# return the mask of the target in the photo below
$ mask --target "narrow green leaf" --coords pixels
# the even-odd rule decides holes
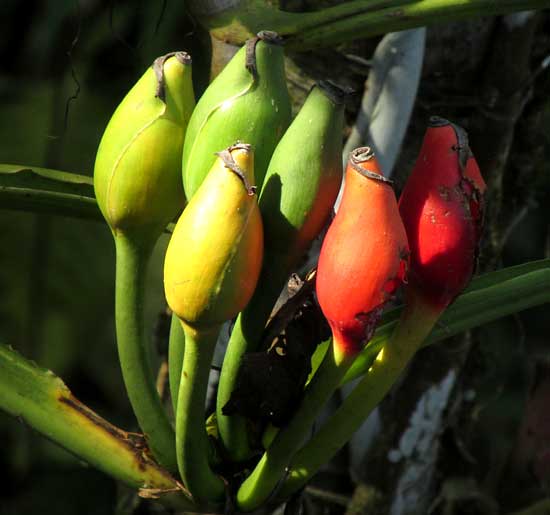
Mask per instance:
[[[534,306],[550,302],[550,258],[515,266],[482,275],[473,279],[469,287],[446,311],[424,344],[429,345],[491,321]],[[352,380],[366,372],[392,332],[400,316],[402,307],[398,307],[386,313],[373,338],[356,360],[344,378],[342,384]],[[322,344],[316,352],[313,359],[314,366],[320,361],[329,344]]]
[[[77,174],[36,167],[29,167],[22,165],[0,164],[0,207],[5,208],[29,211],[47,212],[62,215],[99,220],[103,220],[95,199],[92,177]]]
[[[92,178],[84,175],[37,167],[27,167],[23,165],[0,164],[0,208],[22,211],[35,212],[43,212],[76,218],[84,218],[104,222],[104,219],[99,209],[95,196]],[[174,227],[174,223],[169,223],[164,232],[171,233]]]
[[[8,346],[0,344],[0,408],[8,413],[21,419],[42,434],[102,471],[132,487],[140,488],[140,495],[151,497],[159,496],[162,502],[174,507],[187,510],[193,510],[193,504],[184,496],[185,490],[170,474],[157,465],[143,446],[144,440],[140,435],[124,431],[110,424],[75,398],[65,384],[49,370],[41,369],[34,363],[25,359]]]

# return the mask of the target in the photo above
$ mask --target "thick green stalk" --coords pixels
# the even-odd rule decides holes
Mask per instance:
[[[178,466],[182,480],[196,502],[203,504],[218,503],[222,500],[225,492],[225,486],[223,480],[212,471],[209,464],[210,448],[208,437],[205,426],[205,402],[210,368],[220,326],[199,330],[182,323],[185,334],[185,346],[183,364],[177,404],[176,419],[176,447]]]
[[[182,369],[185,343],[185,335],[178,317],[174,314],[172,314],[169,338],[168,355],[169,377],[169,383],[173,409],[175,415],[177,408],[177,401],[179,389],[181,373]]]
[[[285,470],[295,452],[309,434],[315,420],[321,409],[339,383],[355,356],[338,351],[338,346],[331,346],[316,374],[310,382],[295,415],[291,420],[288,425],[281,429],[251,474],[245,481],[237,492],[237,505],[241,511],[250,511],[256,509],[268,499],[284,476]]]
[[[266,27],[283,35],[297,34],[307,29],[312,28],[344,18],[371,11],[392,5],[400,5],[413,0],[356,0],[347,2],[315,11],[303,12],[293,12],[283,11],[271,5],[271,2],[263,0],[216,0],[206,3],[202,0],[195,0],[190,3],[189,8],[197,17],[198,21],[212,32],[215,37],[233,44],[241,44],[247,39]]]
[[[264,0],[252,0],[212,1],[207,3],[200,0],[195,0],[190,7],[194,12],[199,22],[208,29],[216,38],[234,44],[242,44],[245,40],[266,27],[277,32],[286,38],[288,47],[299,51],[331,46],[354,39],[445,21],[449,21],[473,17],[496,15],[512,12],[550,7],[549,0],[372,0],[358,0],[350,1],[315,11],[298,13],[282,11]]]
[[[331,22],[326,22],[309,29],[296,31],[287,39],[287,48],[301,51],[314,48],[331,46],[350,40],[437,23],[453,21],[475,17],[497,15],[518,11],[546,8],[550,6],[550,0],[420,0],[410,3],[399,2],[390,7],[342,17]]]
[[[268,282],[265,287],[259,286],[247,307],[238,316],[229,341],[219,381],[217,399],[217,419],[220,438],[227,453],[233,461],[243,461],[251,457],[252,452],[245,418],[237,415],[227,416],[223,415],[223,407],[227,404],[236,385],[241,362],[245,353],[255,351],[266,322],[271,312],[277,293],[273,287],[274,282]],[[279,293],[285,280],[282,284],[277,284]]]
[[[157,391],[150,361],[150,352],[147,346],[144,330],[143,315],[143,305],[146,269],[152,246],[146,243],[138,243],[138,238],[130,238],[121,234],[115,234],[116,256],[116,281],[115,304],[116,330],[119,358],[124,381],[129,399],[139,424],[146,437],[152,452],[159,462],[171,471],[178,470],[174,446],[174,432]]]
[[[159,495],[161,502],[181,510],[192,511],[197,509],[185,495],[181,485],[154,461],[144,449],[136,435],[132,435],[110,424],[75,398],[65,384],[49,370],[39,368],[36,364],[25,359],[9,347],[0,344],[0,409],[23,420],[37,431],[96,468],[134,488],[142,488],[141,495]]]
[[[327,421],[310,441],[296,453],[291,462],[289,474],[279,494],[281,499],[286,498],[305,484],[318,470],[324,463],[328,462],[351,437],[374,408],[378,405],[402,372],[431,330],[441,313],[427,306],[416,297],[411,296],[400,322],[391,338],[379,353],[368,372],[331,418]]]

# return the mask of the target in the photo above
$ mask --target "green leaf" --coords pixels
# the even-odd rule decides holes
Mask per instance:
[[[185,496],[185,490],[171,475],[154,462],[143,445],[144,440],[137,434],[124,431],[110,424],[75,398],[64,383],[50,371],[40,368],[34,363],[25,359],[9,347],[0,344],[0,408],[10,414],[19,417],[38,431],[92,465],[115,478],[135,488],[141,488],[140,495],[145,496],[162,495],[161,501],[173,507],[188,510],[194,507]]]
[[[47,212],[53,214],[78,218],[84,218],[104,222],[104,219],[98,207],[94,192],[93,179],[89,176],[38,167],[27,167],[23,165],[0,164],[0,206],[5,209],[32,212]],[[175,223],[169,223],[165,229],[165,233],[172,233]]]
[[[473,279],[470,285],[445,312],[424,344],[429,345],[494,320],[531,307],[550,302],[550,259],[544,259],[488,273]],[[402,306],[386,313],[372,340],[358,357],[344,378],[342,384],[358,377],[366,372],[394,329],[400,316]],[[312,360],[314,367],[322,358],[329,344],[322,344],[317,350]]]
[[[102,216],[95,199],[92,177],[77,174],[42,168],[10,164],[0,164],[0,202],[3,208],[30,211],[48,212],[54,214],[92,219],[102,221]]]

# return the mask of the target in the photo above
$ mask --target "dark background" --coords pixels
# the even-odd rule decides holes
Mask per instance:
[[[193,74],[197,93],[207,84],[210,64],[210,39],[183,11],[182,2],[19,1],[4,0],[0,12],[0,162],[48,167],[90,175],[101,134],[115,106],[155,57],[173,50],[188,50],[193,56]],[[422,80],[412,121],[396,171],[397,189],[402,185],[414,161],[428,117],[435,113],[464,125],[470,132],[473,150],[492,189],[487,233],[480,266],[486,270],[550,256],[550,72],[538,68],[550,51],[550,14],[542,11],[529,26],[511,30],[499,18],[438,25],[429,29]],[[452,513],[508,513],[544,498],[550,475],[550,420],[537,416],[550,402],[548,364],[549,307],[541,306],[473,332],[465,351],[462,341],[421,352],[406,380],[407,392],[384,404],[385,419],[399,420],[391,415],[415,404],[414,388],[437,380],[449,366],[459,366],[460,380],[441,429],[441,450],[434,482],[434,510],[438,513],[452,505]],[[113,318],[114,247],[107,226],[96,222],[0,209],[0,341],[61,376],[77,397],[112,422],[126,429],[135,429],[117,362]],[[10,416],[0,413],[0,515],[43,513],[76,514],[131,513],[138,501],[108,477],[87,467]],[[342,65],[344,53],[369,58],[379,38],[374,38],[288,58],[289,77],[296,106],[303,100],[309,81],[330,76],[361,90],[369,69]],[[407,421],[391,423],[362,480],[388,495],[399,472],[382,461]],[[151,266],[146,313],[152,341],[159,341],[154,328],[164,310],[161,270],[165,241],[158,244]],[[353,494],[344,456],[324,477],[322,487],[347,497]],[[468,492],[481,492],[497,504],[497,512],[479,496],[467,494],[448,478],[465,480]],[[338,498],[316,502],[317,510],[343,512]],[[347,118],[352,125],[360,97],[348,107]],[[155,512],[153,504],[141,503],[135,513]],[[476,400],[465,402],[463,392],[476,390]],[[294,8],[310,8],[315,2],[294,2]],[[456,494],[451,503],[447,492]]]

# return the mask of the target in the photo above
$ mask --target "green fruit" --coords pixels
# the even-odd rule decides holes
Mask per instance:
[[[129,92],[115,111],[103,135],[96,158],[94,174],[94,187],[100,209],[113,233],[116,250],[115,313],[118,353],[126,389],[134,412],[151,450],[158,462],[172,471],[177,469],[173,429],[157,391],[143,319],[143,310],[147,264],[154,245],[167,224],[183,209],[185,200],[180,173],[181,156],[185,131],[194,105],[194,97],[191,79],[191,59],[185,52],[175,52],[158,58]]]
[[[181,156],[185,131],[195,103],[191,78],[191,58],[185,52],[175,52],[158,58],[129,92],[115,111],[103,135],[96,158],[94,174],[94,185],[99,207],[114,233],[130,233],[157,238],[167,223],[174,219],[184,206],[185,200],[180,173]]]
[[[260,342],[262,332],[275,303],[288,277],[315,238],[326,224],[339,190],[342,178],[342,134],[344,117],[343,92],[329,83],[323,82],[314,87],[300,111],[277,146],[271,159],[260,195],[259,205],[264,225],[264,260],[258,286],[250,303],[238,318],[231,336],[220,379],[217,403],[218,422],[221,439],[227,451],[237,461],[248,458],[250,453],[244,421],[236,417],[228,417],[223,414],[223,408],[228,401],[235,386],[237,376],[243,354],[255,350]]]
[[[278,37],[274,33],[262,32],[257,37],[247,41],[207,89],[199,101],[189,123],[183,150],[183,184],[188,200],[194,195],[215,161],[215,153],[237,141],[244,141],[252,145],[255,151],[255,169],[256,183],[260,188],[272,153],[291,120],[291,106],[285,79],[283,50]]]
[[[343,91],[330,83],[322,80],[310,93],[303,106],[273,153],[261,191],[259,203],[266,234],[265,254],[267,259],[265,269],[271,270],[270,274],[286,279],[312,242],[324,227],[330,215],[342,181],[342,136],[344,118]]]

